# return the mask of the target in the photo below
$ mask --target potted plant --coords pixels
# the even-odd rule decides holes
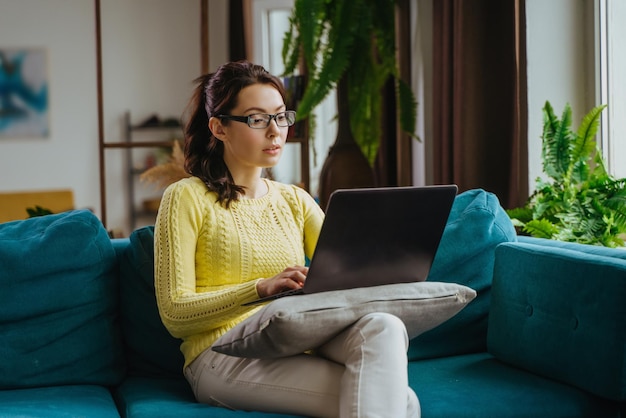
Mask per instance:
[[[519,232],[533,236],[566,241],[615,247],[624,245],[624,233],[626,233],[626,179],[615,179],[606,171],[605,163],[594,139],[599,125],[599,118],[606,105],[596,106],[585,116],[576,132],[571,130],[572,112],[570,105],[566,105],[560,120],[555,115],[551,104],[547,101],[543,109],[544,121],[542,144],[543,172],[551,179],[546,181],[540,178],[536,179],[536,190],[530,197],[524,207],[507,210]]]
[[[309,118],[315,107],[322,102],[333,89],[337,87],[338,107],[338,135],[324,166],[320,183],[320,198],[324,206],[322,189],[326,186],[325,173],[340,178],[339,187],[350,187],[346,182],[354,181],[355,173],[360,170],[372,179],[371,167],[377,154],[382,132],[382,87],[391,79],[395,82],[396,101],[401,129],[414,137],[417,104],[411,88],[399,78],[396,57],[395,0],[296,0],[290,19],[290,28],[285,34],[282,53],[286,75],[294,74],[301,64],[306,70],[307,83],[297,109],[298,119]]]

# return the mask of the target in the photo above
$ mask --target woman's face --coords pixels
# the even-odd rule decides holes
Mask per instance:
[[[222,121],[214,120],[218,125],[211,128],[215,136],[224,143],[224,159],[231,172],[243,170],[255,170],[275,166],[279,161],[288,133],[288,127],[278,127],[276,123],[272,118],[268,127],[259,129],[250,128],[246,123],[233,120],[229,120],[226,125]],[[269,84],[255,84],[243,88],[238,95],[237,106],[230,112],[230,116],[247,116],[260,113],[272,115],[286,110],[283,99],[278,90]]]

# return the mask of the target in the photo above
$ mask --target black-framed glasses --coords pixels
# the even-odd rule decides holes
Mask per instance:
[[[258,129],[264,129],[268,127],[273,119],[278,127],[288,127],[295,124],[296,116],[296,111],[289,110],[273,114],[258,113],[245,116],[221,115],[217,115],[221,119],[227,119],[245,123],[251,128]]]

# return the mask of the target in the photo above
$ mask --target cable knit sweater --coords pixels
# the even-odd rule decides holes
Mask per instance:
[[[311,257],[317,241],[324,213],[310,195],[300,188],[267,180],[269,192],[259,199],[240,199],[227,208],[216,202],[216,194],[209,191],[199,178],[191,177],[173,184],[165,190],[155,225],[155,282],[157,302],[162,321],[171,334],[183,340],[181,347],[187,366],[202,352],[211,346],[214,341],[238,323],[254,313],[260,307],[241,307],[242,303],[257,299],[256,282],[262,278],[272,277],[289,266],[305,264],[305,256]]]

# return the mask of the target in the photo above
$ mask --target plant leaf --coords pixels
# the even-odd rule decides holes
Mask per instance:
[[[602,105],[594,108],[585,115],[578,130],[574,140],[570,148],[571,152],[568,159],[571,163],[565,178],[571,178],[578,182],[585,181],[590,171],[588,164],[592,159],[596,150],[596,143],[595,138],[599,125],[599,118],[606,105]]]
[[[557,180],[564,179],[569,169],[571,161],[570,150],[573,133],[571,131],[572,111],[570,105],[566,104],[560,121],[555,115],[548,101],[544,107],[544,126],[542,148],[544,167],[544,171],[551,177]]]
[[[299,46],[300,42],[299,32],[297,33],[295,22],[293,17],[290,17],[290,24],[288,29],[283,36],[282,59],[285,66],[284,74],[294,74],[299,63],[301,50]]]
[[[557,227],[549,221],[545,219],[538,220],[532,220],[525,224],[524,231],[534,237],[551,239],[558,231]]]
[[[542,144],[542,153],[543,171],[549,176],[553,178],[559,175],[558,174],[556,166],[557,164],[553,149],[554,147],[556,133],[559,129],[560,123],[554,112],[552,107],[549,101],[546,101],[543,110],[543,121]]]
[[[401,129],[412,137],[421,141],[421,140],[415,133],[416,128],[417,106],[418,106],[410,86],[401,79],[398,79],[398,100],[400,104],[400,109],[399,118]]]
[[[308,83],[297,111],[306,116],[322,101],[335,86],[337,81],[343,74],[350,63],[353,50],[353,41],[360,19],[359,7],[363,6],[362,0],[342,1],[336,2],[334,13],[325,17],[330,20],[324,28],[328,30],[317,35],[316,29],[321,25],[313,25],[305,19],[300,21],[300,31],[314,33],[305,36],[301,34],[303,41],[302,45],[304,57],[307,61],[310,82]],[[326,42],[320,42],[313,45],[303,42],[311,37],[322,39],[327,38]]]
[[[510,209],[506,210],[507,215],[513,220],[517,220],[523,223],[530,222],[533,218],[532,208],[524,207],[522,208],[518,208]]]
[[[604,203],[606,207],[614,211],[615,218],[619,228],[619,233],[626,233],[626,179],[621,179],[618,184],[614,192]]]

